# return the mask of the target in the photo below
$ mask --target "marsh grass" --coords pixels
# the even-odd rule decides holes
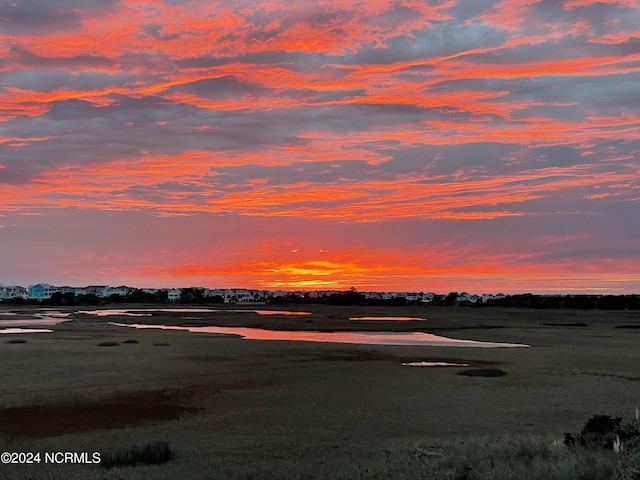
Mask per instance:
[[[572,451],[563,447],[558,448],[551,438],[533,437],[502,436],[500,437],[485,437],[413,449],[378,456],[377,460],[356,464],[348,471],[341,472],[330,477],[346,480],[384,479],[405,480],[433,479],[442,480],[580,480],[627,480],[626,477],[614,477],[619,459],[613,452]],[[324,478],[322,473],[307,477],[301,476],[296,478]]]
[[[637,330],[615,329],[615,325],[638,322],[630,313],[448,309],[429,309],[429,327],[447,336],[450,330],[464,332],[453,335],[475,340],[531,343],[531,349],[445,349],[391,346],[380,347],[282,342],[245,342],[232,338],[148,329],[134,333],[142,345],[101,353],[93,347],[108,337],[123,343],[131,333],[118,333],[101,318],[70,323],[26,346],[0,348],[3,407],[72,404],[73,410],[24,411],[19,423],[14,411],[8,418],[17,426],[0,434],[0,451],[119,451],[157,439],[168,440],[175,455],[169,463],[107,469],[97,465],[0,465],[0,478],[16,480],[171,480],[175,478],[248,479],[429,479],[595,479],[634,480],[640,460],[625,440],[623,454],[609,450],[567,449],[560,438],[565,430],[577,432],[591,413],[613,411],[618,405],[634,405],[637,400]],[[398,364],[410,360],[454,360],[473,365],[469,369],[503,367],[509,375],[501,378],[473,379],[454,376],[454,370],[408,369]],[[333,321],[328,310],[318,307],[314,324],[306,328],[341,329],[347,322],[343,307]],[[542,322],[572,323],[585,321],[590,328],[573,328],[570,335],[559,335],[557,329],[540,326]],[[219,323],[273,323],[274,319],[222,315]],[[177,389],[176,399],[160,403],[165,412],[147,416],[150,407],[156,408],[165,388]],[[49,419],[72,420],[71,428],[51,428],[52,435],[42,436]],[[27,437],[19,433],[35,418],[38,431]],[[142,392],[128,399],[111,398],[113,393]],[[373,312],[355,306],[347,315],[367,315]],[[392,313],[416,317],[420,312],[406,308]],[[170,342],[171,347],[162,351],[150,347],[157,342]],[[506,328],[471,328],[496,324]],[[532,436],[549,432],[554,436],[538,438]],[[185,319],[175,314],[176,324]],[[462,359],[452,352],[465,352]]]
[[[612,451],[571,450],[554,443],[552,437],[542,437],[505,435],[497,437],[481,437],[436,444],[396,447],[360,457],[352,457],[350,462],[338,458],[316,463],[315,468],[304,471],[294,463],[273,463],[273,469],[260,471],[248,468],[243,471],[226,471],[219,478],[238,479],[282,479],[301,480],[330,478],[337,480],[545,480],[637,480],[634,476],[616,476],[618,471],[629,471],[629,467],[621,467],[620,458]]]
[[[517,479],[579,480],[599,480],[610,479],[617,460],[614,455],[608,453],[572,451],[556,448],[550,440],[537,437],[525,437],[503,436],[503,437],[474,440],[461,445],[451,447],[446,458],[434,464],[433,478],[463,480],[488,479],[497,480]]]
[[[124,341],[123,340],[123,344],[135,344],[140,343],[137,340],[133,339],[128,339]]]
[[[118,342],[108,341],[107,342],[103,342],[97,345],[97,346],[106,347],[112,347],[121,345]]]
[[[507,375],[507,372],[501,369],[497,368],[479,368],[477,369],[467,369],[456,372],[456,375],[470,376],[475,377],[498,377]]]
[[[151,346],[158,347],[166,347],[170,345],[167,343],[155,343]]]
[[[6,342],[6,343],[11,344],[22,344],[27,343],[27,341],[23,339],[11,339]]]
[[[618,465],[616,466],[614,478],[616,480],[640,480],[640,448],[636,448],[635,450],[625,452],[620,458]]]

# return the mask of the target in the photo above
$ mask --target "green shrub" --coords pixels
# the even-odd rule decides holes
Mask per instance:
[[[636,419],[626,424],[622,424],[622,417],[614,417],[607,415],[598,414],[591,417],[585,424],[579,433],[575,434],[569,432],[565,432],[564,437],[564,443],[569,447],[575,448],[577,445],[592,450],[613,449],[616,442],[620,442],[623,448],[635,450],[640,449],[640,420]]]

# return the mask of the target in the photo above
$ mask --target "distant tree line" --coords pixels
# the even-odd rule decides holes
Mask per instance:
[[[587,310],[591,309],[608,310],[640,310],[640,296],[636,295],[552,295],[537,295],[529,293],[513,295],[508,295],[503,298],[474,303],[467,301],[458,301],[459,292],[451,292],[445,295],[435,295],[431,302],[411,301],[401,296],[386,299],[380,298],[368,298],[363,294],[352,288],[346,291],[319,297],[302,296],[294,294],[272,299],[268,303],[317,304],[340,305],[381,306],[392,306],[425,305],[438,307],[443,306],[449,307],[453,306],[473,308],[500,307],[544,309],[578,309]]]
[[[318,304],[341,305],[384,306],[426,305],[438,307],[443,306],[453,306],[473,308],[500,307],[546,309],[617,310],[640,310],[640,295],[537,295],[529,293],[505,296],[499,299],[491,299],[481,302],[458,301],[458,292],[451,292],[445,295],[435,295],[431,302],[411,301],[401,295],[385,299],[381,298],[367,297],[353,288],[343,292],[317,297],[292,293],[288,295],[267,300],[268,304]],[[48,300],[26,299],[18,297],[0,302],[5,304],[24,305],[68,306],[95,306],[111,304],[166,304],[170,303],[189,304],[223,304],[225,299],[221,296],[205,296],[201,289],[193,288],[183,288],[180,299],[174,302],[169,301],[167,290],[159,290],[153,293],[137,289],[126,295],[113,294],[107,297],[100,297],[91,294],[55,293]]]
[[[41,300],[35,299],[26,299],[18,297],[9,300],[5,300],[4,303],[23,305],[69,306],[81,306],[85,305],[92,306],[103,305],[115,303],[168,303],[168,296],[167,292],[158,292],[154,294],[147,293],[141,290],[135,290],[126,296],[115,294],[105,297],[101,297],[91,294],[83,294],[75,295],[71,292],[67,292],[63,293],[59,292],[53,293],[50,298]]]
[[[435,295],[431,302],[415,301],[410,301],[401,296],[386,299],[378,298],[369,298],[353,289],[339,293],[333,293],[326,297],[312,298],[291,295],[272,300],[272,302],[283,303],[322,303],[332,305],[392,306],[425,305],[438,307],[443,306],[453,306],[473,308],[500,307],[544,309],[619,310],[640,310],[640,295],[634,295],[546,295],[537,295],[529,293],[513,295],[508,295],[500,299],[493,299],[475,303],[464,301],[458,301],[459,292],[451,292],[445,295]]]
[[[640,296],[636,295],[576,295],[554,296],[545,296],[530,294],[509,295],[504,298],[496,300],[489,300],[485,303],[478,306],[491,306],[544,309],[567,309],[596,310],[636,310],[640,309]]]

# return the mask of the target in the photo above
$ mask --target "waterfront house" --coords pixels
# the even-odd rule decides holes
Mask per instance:
[[[27,289],[23,287],[15,285],[0,285],[0,300],[7,300],[15,298],[27,298]]]
[[[41,300],[46,299],[50,299],[54,292],[55,293],[60,292],[60,288],[44,283],[37,284],[28,286],[27,298]]]

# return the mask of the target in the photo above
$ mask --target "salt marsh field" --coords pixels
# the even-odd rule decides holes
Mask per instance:
[[[249,310],[243,307],[178,309],[119,305],[112,313],[79,308],[50,311],[4,306],[0,318],[0,451],[44,451],[102,452],[166,440],[174,455],[167,464],[104,469],[98,465],[0,465],[0,478],[92,479],[195,478],[382,478],[393,463],[422,465],[415,475],[405,472],[399,478],[423,478],[425,457],[442,455],[441,446],[506,435],[529,435],[552,439],[579,428],[586,418],[597,413],[627,414],[640,402],[640,313],[628,312],[425,307],[341,307],[310,305]],[[428,334],[444,340],[402,345],[308,340],[311,333],[324,335],[325,340],[353,336],[426,339]],[[459,374],[482,369],[502,372],[500,376],[490,377]],[[272,334],[260,340],[237,334],[251,330]],[[16,328],[51,330],[33,333],[2,333]],[[484,348],[469,348],[469,342],[483,342]]]

